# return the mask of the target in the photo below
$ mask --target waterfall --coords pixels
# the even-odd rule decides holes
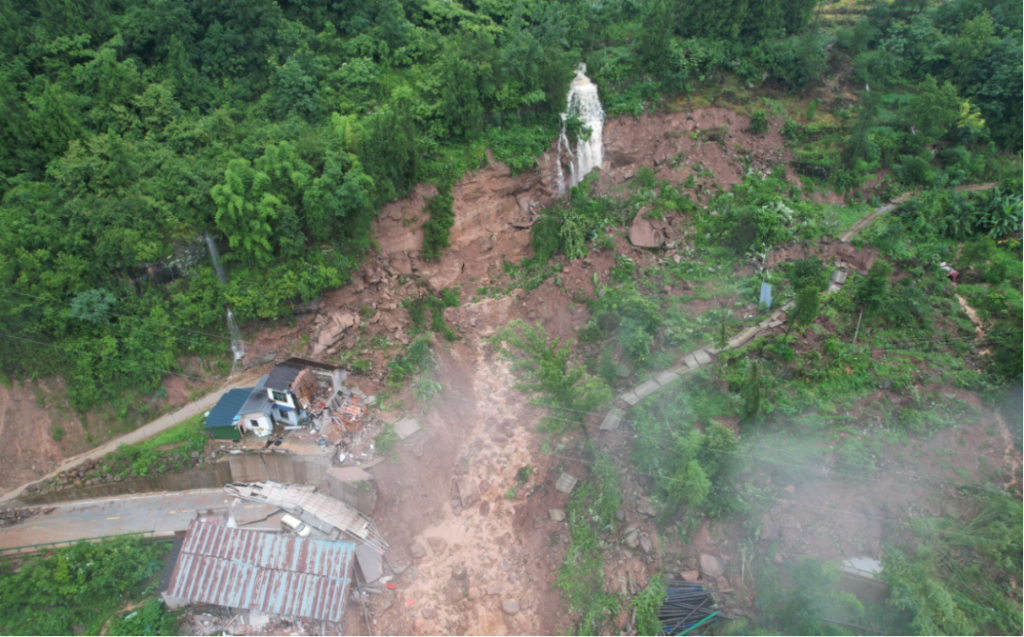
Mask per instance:
[[[226,313],[228,327],[231,340],[231,349],[234,355],[234,360],[237,361],[243,358],[245,353],[244,344],[240,330],[234,318],[229,306]],[[222,284],[227,284],[227,277],[224,269],[220,262],[218,249],[214,240],[207,231],[204,235],[210,256],[218,278]]]
[[[605,115],[598,94],[597,86],[586,76],[586,64],[581,64],[576,71],[576,75],[571,84],[567,99],[567,112],[562,114],[563,125],[559,140],[559,160],[564,146],[570,160],[570,169],[569,182],[566,186],[560,160],[558,168],[559,194],[579,183],[595,168],[600,168],[603,162],[603,145],[602,134]],[[585,141],[579,140],[574,155],[565,130],[564,122],[571,115],[579,118],[590,131],[589,139]]]
[[[218,278],[222,284],[227,284],[227,280],[226,273],[219,260],[219,253],[216,244],[207,231],[204,235],[210,256]]]

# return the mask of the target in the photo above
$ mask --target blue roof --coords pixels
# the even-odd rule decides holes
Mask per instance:
[[[241,415],[261,411],[265,413],[269,413],[269,405],[270,401],[265,388],[266,383],[269,375],[264,375],[259,380],[256,385],[251,391],[247,400],[239,409],[237,414]]]
[[[234,389],[224,394],[210,412],[206,419],[204,427],[209,428],[232,426],[239,411],[252,392],[252,388],[246,389]]]

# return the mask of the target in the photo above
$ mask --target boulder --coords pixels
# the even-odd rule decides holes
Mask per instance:
[[[701,552],[699,560],[701,574],[707,579],[712,580],[725,574],[721,560],[716,556]]]
[[[513,600],[506,600],[502,602],[502,608],[503,612],[509,615],[514,615],[519,612],[520,608],[519,603]]]
[[[444,539],[439,537],[432,536],[427,538],[427,540],[432,550],[435,555],[442,555],[447,547],[447,543]]]
[[[409,549],[409,554],[412,558],[419,559],[425,557],[427,553],[423,546],[417,542],[413,542]]]
[[[693,582],[700,580],[700,575],[698,571],[685,571],[681,573],[681,577],[684,581]]]
[[[658,248],[665,244],[667,237],[664,231],[664,222],[648,219],[643,216],[650,207],[646,207],[638,213],[630,227],[629,236],[630,242],[635,246],[647,248]]]
[[[640,543],[639,531],[634,527],[632,527],[626,531],[624,538],[624,542],[630,549],[634,549],[638,547]]]
[[[358,324],[358,318],[355,314],[350,312],[341,311],[332,314],[329,321],[321,331],[318,337],[312,353],[314,357],[319,356],[339,340],[345,330]]]
[[[656,515],[654,507],[647,497],[643,497],[639,499],[638,507],[638,511],[642,514],[653,517]]]

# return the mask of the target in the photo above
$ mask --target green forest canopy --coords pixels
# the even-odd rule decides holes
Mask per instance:
[[[152,390],[166,371],[177,370],[179,354],[227,351],[226,343],[199,333],[222,330],[225,305],[242,321],[285,315],[294,305],[347,282],[361,252],[371,245],[370,221],[384,203],[404,195],[419,181],[441,181],[480,164],[484,145],[518,169],[528,168],[554,137],[574,66],[585,60],[611,115],[641,112],[660,97],[695,90],[728,74],[798,92],[825,74],[836,61],[852,62],[853,80],[873,86],[848,147],[846,170],[861,174],[894,163],[919,176],[924,145],[941,140],[958,148],[1019,150],[1021,143],[1021,14],[1018,2],[983,0],[877,2],[857,24],[828,29],[814,16],[815,0],[730,0],[714,3],[614,0],[609,2],[518,0],[441,1],[95,0],[52,2],[0,0],[0,368],[16,375],[63,373],[77,408],[95,404],[125,387]],[[189,277],[158,285],[153,281],[207,231],[217,238],[231,275],[222,285],[204,259],[191,264]]]

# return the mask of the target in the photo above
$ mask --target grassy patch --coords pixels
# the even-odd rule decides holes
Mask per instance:
[[[197,415],[151,438],[136,445],[122,445],[115,451],[107,456],[99,469],[124,477],[153,475],[185,470],[193,466],[192,454],[201,452],[209,438],[203,427],[203,416]]]

